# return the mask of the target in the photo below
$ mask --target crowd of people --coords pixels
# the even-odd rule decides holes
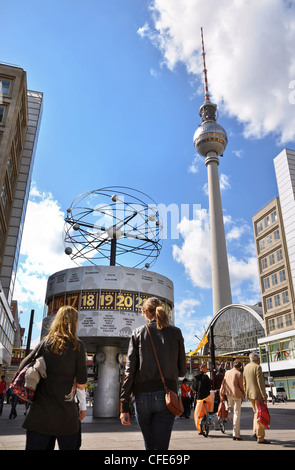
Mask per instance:
[[[233,367],[229,370],[220,367],[216,375],[214,375],[212,381],[208,376],[207,364],[202,364],[199,371],[195,373],[191,388],[186,378],[182,381],[181,390],[184,412],[180,417],[189,418],[192,410],[196,409],[197,404],[204,401],[211,402],[210,393],[214,388],[215,394],[215,401],[212,412],[216,413],[220,402],[228,401],[228,407],[232,408],[233,420],[233,440],[242,440],[240,429],[240,423],[242,403],[243,398],[248,399],[251,403],[254,415],[253,418],[253,436],[259,444],[267,444],[270,442],[265,439],[265,426],[261,421],[257,419],[259,403],[267,401],[267,395],[261,366],[260,365],[259,354],[252,352],[249,357],[250,362],[245,366],[244,371],[241,361],[237,358],[233,363]]]
[[[126,359],[125,374],[120,394],[120,421],[125,426],[130,426],[131,403],[135,402],[135,415],[147,450],[164,450],[168,449],[175,416],[167,407],[165,401],[166,387],[178,394],[178,378],[186,376],[187,370],[183,336],[180,329],[169,323],[169,318],[159,299],[151,296],[143,304],[142,311],[147,323],[133,331],[130,340]],[[59,309],[52,323],[48,334],[41,342],[20,364],[19,371],[30,363],[37,353],[44,359],[46,366],[46,376],[40,379],[35,398],[22,426],[26,431],[26,450],[52,450],[57,442],[60,450],[78,450],[81,444],[81,422],[86,414],[86,397],[85,388],[87,381],[86,352],[84,344],[77,336],[78,311],[69,306],[64,306]],[[240,428],[241,405],[243,396],[250,400],[254,411],[253,434],[259,443],[267,443],[264,426],[257,421],[258,403],[262,400],[267,400],[262,371],[257,354],[251,353],[250,363],[246,365],[242,374],[242,364],[236,359],[231,370],[226,371],[224,376],[222,369],[213,377],[213,381],[209,378],[206,363],[195,374],[192,387],[185,377],[181,383],[181,393],[184,411],[181,418],[189,418],[192,409],[196,409],[198,403],[209,397],[212,388],[219,390],[219,399],[228,401],[233,411],[233,440],[241,440]],[[4,397],[8,389],[4,376],[0,383],[0,415],[2,412]],[[17,397],[10,396],[11,409],[10,418],[15,418]]]

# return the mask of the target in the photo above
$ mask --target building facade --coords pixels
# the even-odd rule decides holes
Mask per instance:
[[[26,72],[21,68],[0,63],[0,273],[1,291],[6,300],[5,304],[10,310],[12,300],[24,222],[31,181],[31,177],[42,112],[43,93],[27,90]],[[1,327],[4,332],[5,325],[15,326],[10,313],[3,307],[2,312],[4,316],[1,320]],[[13,345],[13,338],[9,343],[2,344],[0,338],[0,347],[3,351],[2,356],[6,358]]]
[[[263,312],[266,328],[266,336],[258,339],[262,369],[270,384],[280,387],[285,387],[288,399],[295,399],[295,321],[294,306],[295,262],[295,151],[284,149],[274,160],[279,196],[269,203],[253,217],[253,225],[258,263]]]
[[[280,199],[277,197],[257,213],[253,218],[253,226],[258,264],[263,313],[265,321],[266,333],[268,335],[276,334],[294,328],[294,292],[286,240],[284,226],[281,209]]]

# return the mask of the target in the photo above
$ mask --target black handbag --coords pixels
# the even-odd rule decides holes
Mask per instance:
[[[146,325],[150,338],[154,353],[155,357],[158,367],[165,392],[165,400],[167,408],[171,411],[174,415],[179,416],[184,412],[184,409],[181,397],[177,395],[174,391],[170,390],[166,385],[158,359],[153,341],[148,325]]]

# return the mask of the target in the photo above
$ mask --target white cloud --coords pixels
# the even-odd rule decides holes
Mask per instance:
[[[14,298],[18,300],[19,305],[28,302],[37,303],[39,306],[44,304],[47,282],[48,277],[55,272],[69,267],[73,267],[73,263],[64,253],[63,237],[64,219],[64,215],[58,203],[50,193],[40,193],[34,184],[30,192],[20,252],[20,258],[14,294]]]
[[[196,348],[199,342],[199,338],[203,336],[204,332],[204,327],[207,327],[212,318],[212,317],[208,315],[205,316],[199,313],[198,310],[201,306],[201,301],[194,297],[188,296],[186,298],[175,302],[175,321],[177,326],[180,326],[185,342],[187,352]]]
[[[180,233],[184,240],[182,246],[173,245],[173,256],[176,261],[184,265],[185,270],[194,285],[203,288],[211,288],[211,252],[210,237],[209,218],[206,209],[201,209],[197,211],[193,221],[185,218],[182,219],[178,226]]]
[[[260,1],[254,0],[206,0],[152,0],[150,4],[153,25],[146,24],[137,31],[141,37],[146,37],[162,52],[163,60],[168,68],[172,70],[180,63],[184,64],[189,74],[198,78],[198,90],[202,89],[201,82],[202,66],[200,28],[204,27],[204,34],[209,85],[213,101],[219,105],[219,109],[243,123],[245,136],[259,138],[271,133],[277,136],[280,144],[295,140],[295,119],[294,106],[289,99],[290,92],[289,84],[295,77],[295,60],[294,55],[295,33],[295,2],[279,0]]]
[[[175,260],[183,265],[188,276],[194,286],[205,289],[210,289],[212,286],[211,271],[211,247],[210,232],[209,215],[206,209],[197,210],[194,220],[182,219],[178,227],[181,235],[183,238],[183,242],[181,246],[173,245],[173,256]],[[242,302],[243,299],[251,297],[254,303],[260,298],[260,294],[258,276],[257,261],[252,244],[247,241],[246,248],[243,248],[243,255],[238,257],[233,255],[230,251],[231,245],[228,246],[228,256],[229,268],[232,292],[236,302]],[[225,224],[228,242],[236,241],[244,235],[248,236],[250,229],[246,223],[239,220],[235,220],[230,216],[225,216]]]

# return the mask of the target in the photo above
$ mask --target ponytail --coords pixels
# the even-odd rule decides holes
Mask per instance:
[[[163,306],[163,303],[156,297],[151,297],[144,301],[142,311],[146,310],[150,313],[152,318],[156,318],[157,329],[162,329],[168,326],[169,326],[169,318]]]
[[[157,329],[161,329],[160,330],[168,326],[169,324],[169,318],[165,310],[162,306],[158,306],[157,308],[156,306],[156,317]]]

